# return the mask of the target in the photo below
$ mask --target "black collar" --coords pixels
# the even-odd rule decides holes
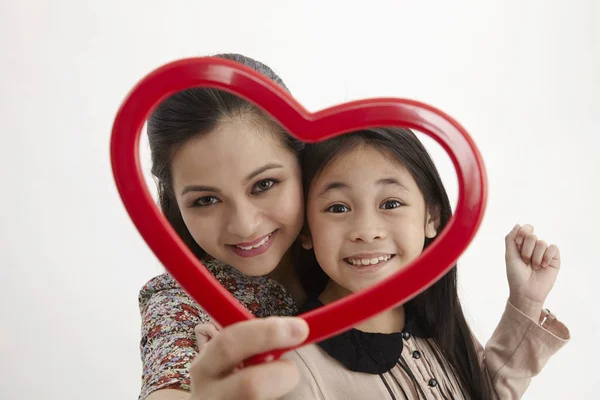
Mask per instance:
[[[401,355],[403,347],[403,339],[407,339],[412,335],[419,337],[427,337],[419,326],[414,316],[407,313],[405,325],[405,329],[401,332],[387,334],[363,332],[353,328],[338,335],[317,343],[320,347],[332,357],[341,363],[348,369],[352,371],[374,374],[379,374],[387,372],[395,366]],[[324,306],[319,300],[311,298],[305,304],[301,312],[306,312]]]

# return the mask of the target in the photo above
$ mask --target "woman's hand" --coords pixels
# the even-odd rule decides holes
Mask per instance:
[[[197,345],[198,351],[199,353],[203,349],[205,344],[209,342],[214,337],[219,334],[220,327],[212,323],[206,323],[204,324],[200,324],[196,325],[195,330],[195,334]]]
[[[244,360],[264,352],[298,345],[304,341],[308,335],[308,326],[305,321],[299,318],[283,317],[271,317],[238,323],[219,330],[211,324],[200,325],[196,330],[196,336],[199,340],[199,353],[192,363],[190,370],[191,384],[191,400],[218,399],[271,399],[278,398],[293,390],[300,380],[299,372],[295,364],[288,360],[279,360],[243,368],[238,368]]]
[[[198,354],[205,347],[203,346],[215,337],[215,336],[219,334],[221,327],[212,323],[206,323],[204,324],[199,324],[195,326],[195,334],[198,351]],[[243,367],[243,362],[242,364],[237,365],[232,372],[235,372]]]
[[[549,245],[534,234],[534,227],[530,225],[521,226],[517,224],[506,237],[506,251],[505,255],[507,275],[510,291],[509,300],[511,304],[537,322],[540,316],[547,296],[554,285],[561,265],[560,253],[557,245]]]

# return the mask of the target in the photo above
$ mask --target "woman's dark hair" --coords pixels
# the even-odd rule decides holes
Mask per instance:
[[[248,119],[248,123],[258,124],[279,133],[284,144],[300,157],[304,144],[288,134],[269,116],[252,103],[226,91],[210,88],[189,88],[170,96],[155,109],[148,120],[147,131],[151,153],[152,166],[151,171],[157,182],[158,200],[161,210],[180,237],[198,258],[203,259],[206,254],[195,241],[188,230],[183,220],[172,187],[171,162],[176,150],[191,139],[214,130],[218,124],[232,117],[243,117]],[[213,56],[234,61],[253,69],[267,77],[286,90],[289,91],[279,76],[269,67],[253,59],[237,54],[221,54]]]
[[[336,158],[358,146],[365,145],[380,151],[382,155],[400,163],[409,170],[423,195],[428,209],[439,215],[438,235],[444,228],[452,215],[449,199],[434,163],[427,151],[414,133],[408,129],[392,128],[379,128],[360,131],[336,137],[320,143],[307,144],[303,154],[302,167],[305,200],[311,185],[325,167]],[[481,399],[490,399],[490,390],[476,350],[473,337],[465,319],[457,292],[457,269],[455,265],[446,275],[426,290],[405,304],[407,313],[414,316],[426,335],[435,340],[444,355],[454,368],[459,379],[472,398]],[[312,250],[304,250],[299,246],[295,246],[295,266],[302,284],[309,297],[317,296],[324,290],[329,278],[320,267]],[[424,238],[424,248],[428,246],[434,239]]]

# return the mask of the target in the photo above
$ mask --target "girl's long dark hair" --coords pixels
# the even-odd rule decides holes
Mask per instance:
[[[359,145],[365,145],[379,150],[384,157],[389,157],[405,166],[411,173],[422,193],[427,207],[439,211],[438,236],[450,219],[452,212],[448,196],[436,167],[427,151],[413,132],[407,129],[393,128],[380,128],[360,131],[334,138],[323,142],[307,145],[304,151],[302,164],[305,199],[311,184],[318,175],[332,160]],[[457,269],[455,265],[446,275],[426,290],[405,304],[407,312],[414,316],[427,336],[435,340],[445,357],[455,369],[457,377],[472,399],[490,399],[490,388],[479,359],[472,334],[465,319],[457,291]],[[295,251],[296,267],[302,284],[310,297],[318,296],[324,289],[329,279],[320,267],[312,250],[306,251],[296,244]],[[424,248],[428,246],[434,239],[425,238]]]

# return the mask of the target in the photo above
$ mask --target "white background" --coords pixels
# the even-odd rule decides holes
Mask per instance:
[[[155,1],[2,1],[0,13],[0,169],[1,179],[0,214],[0,399],[136,399],[140,385],[138,289],[162,269],[128,218],[114,185],[108,156],[112,118],[130,88],[144,75],[160,65],[179,58],[225,52],[240,52],[269,64],[281,75],[298,100],[311,111],[362,97],[391,96],[418,99],[443,109],[463,124],[478,144],[488,168],[490,195],[484,223],[459,265],[461,292],[472,326],[480,340],[487,341],[500,317],[508,294],[503,262],[504,236],[516,222],[534,224],[543,238],[560,245],[564,267],[546,305],[570,327],[573,340],[551,360],[524,397],[528,399],[597,399],[600,315],[597,308],[600,284],[598,248],[599,205],[600,91],[600,3],[596,1],[419,1],[296,1]],[[435,151],[451,193],[456,193],[451,163]]]

